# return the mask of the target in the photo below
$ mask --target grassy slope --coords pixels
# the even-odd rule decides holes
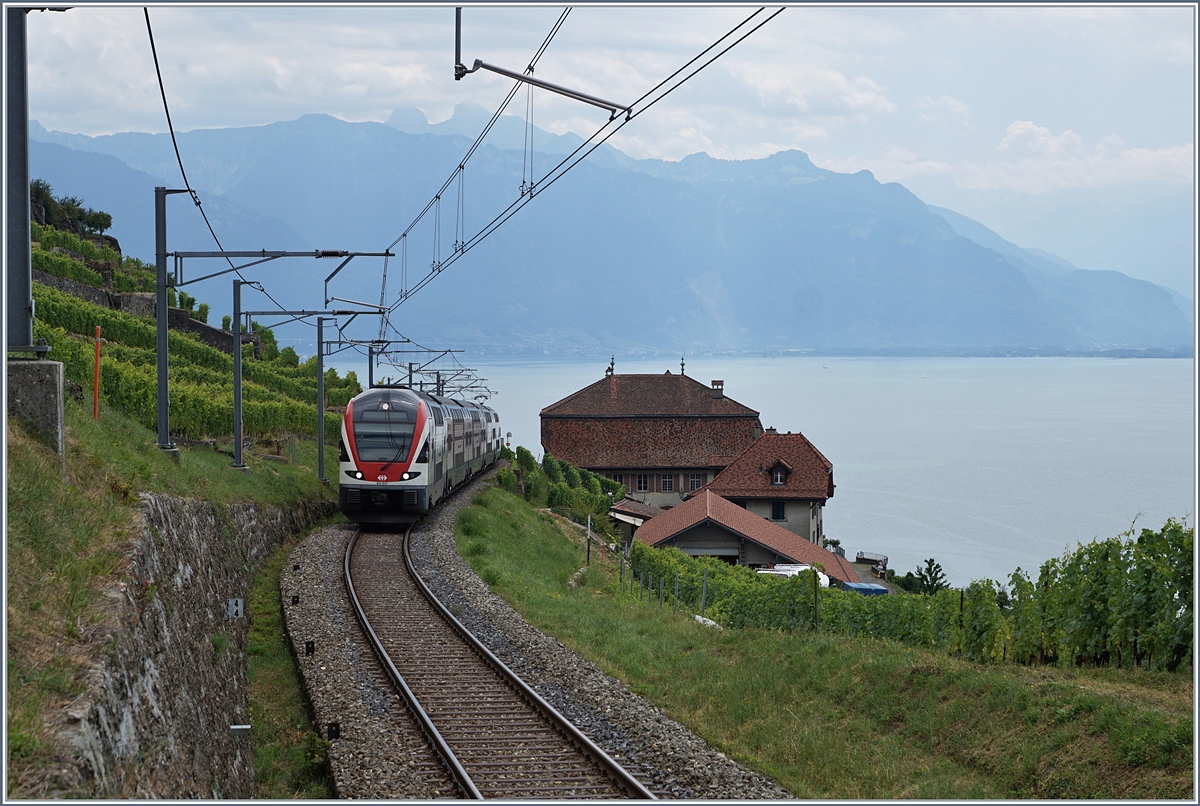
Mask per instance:
[[[553,521],[502,490],[489,490],[459,516],[459,549],[478,574],[535,624],[619,678],[726,753],[775,777],[800,798],[1083,798],[1106,797],[1181,798],[1193,795],[1193,698],[1191,677],[1163,673],[976,665],[892,642],[755,630],[718,632],[698,626],[688,616],[661,612],[618,592],[615,564],[593,561],[586,586],[569,593],[565,580],[583,564],[583,546],[566,539]]]
[[[295,466],[249,458],[250,474],[232,471],[229,458],[213,451],[183,449],[178,467],[156,447],[156,435],[102,404],[100,421],[92,421],[90,400],[84,405],[66,400],[68,434],[65,467],[53,452],[13,421],[8,422],[7,541],[8,786],[10,794],[34,794],[52,785],[53,741],[44,719],[82,692],[81,674],[104,648],[96,645],[94,625],[108,621],[101,589],[117,575],[124,548],[133,535],[138,492],[149,491],[222,503],[253,501],[277,505],[335,495],[315,479],[316,447],[311,441],[301,441]]]

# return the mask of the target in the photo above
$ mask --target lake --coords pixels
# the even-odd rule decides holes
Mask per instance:
[[[711,379],[724,379],[726,395],[760,412],[764,427],[803,432],[834,465],[835,494],[825,508],[825,535],[839,540],[851,558],[858,550],[887,555],[896,571],[912,570],[933,556],[956,586],[978,578],[1004,579],[1018,566],[1035,575],[1041,563],[1078,543],[1119,534],[1132,526],[1158,529],[1169,516],[1194,520],[1196,495],[1194,361],[1176,359],[700,357],[686,358],[686,373],[707,385]],[[480,372],[497,395],[491,400],[515,446],[524,445],[541,457],[539,410],[603,377],[607,361],[511,361],[476,358],[463,361]],[[617,373],[679,372],[679,358],[618,359]],[[354,369],[365,382],[365,365],[338,368]]]

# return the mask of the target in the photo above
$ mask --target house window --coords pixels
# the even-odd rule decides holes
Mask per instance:
[[[786,472],[781,468],[777,468],[772,471],[772,484],[774,485],[781,486],[785,484],[786,480]]]
[[[618,473],[610,474],[611,479],[619,484],[623,484],[623,474]]]
[[[771,505],[772,507],[772,512],[771,519],[778,521],[786,520],[785,507],[785,501],[773,501]]]
[[[690,475],[690,480],[689,478],[690,491],[697,491],[702,485],[703,474],[694,473]]]
[[[649,490],[649,474],[637,474],[637,492],[645,492]]]
[[[672,492],[673,488],[674,476],[670,474],[662,474],[661,481],[662,486],[661,488],[662,492]]]

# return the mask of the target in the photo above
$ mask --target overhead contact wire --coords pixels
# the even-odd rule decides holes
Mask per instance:
[[[185,188],[200,212],[209,232],[220,251],[225,251],[203,208],[197,192],[192,188],[186,174],[169,110],[169,105],[167,99],[149,15],[147,7],[143,7],[144,14],[158,83],[171,139]],[[271,296],[261,285],[257,283],[253,285],[283,312],[286,308]],[[230,258],[226,256],[227,262],[241,280],[247,282],[239,270],[235,268]],[[303,322],[308,325],[316,327],[312,323]]]
[[[781,13],[785,8],[780,8],[725,47],[682,79],[636,112],[632,112],[599,141],[592,143],[593,139],[610,126],[613,121],[608,121],[584,142],[578,146],[543,177],[541,189],[548,188],[582,161],[627,124],[670,94]],[[514,201],[471,238],[460,252],[441,266],[442,271],[447,268],[468,251],[478,244],[532,200],[532,196],[525,196]],[[764,6],[756,11],[694,57],[688,62],[634,102],[631,107],[650,97],[675,77],[709,53],[764,11]],[[429,274],[410,289],[409,297],[432,280],[435,274]],[[393,310],[406,300],[400,299],[388,309]],[[579,158],[572,161],[584,148],[588,149]]]

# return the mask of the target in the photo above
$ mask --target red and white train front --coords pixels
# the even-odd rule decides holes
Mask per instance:
[[[371,523],[403,523],[416,521],[429,510],[429,453],[433,427],[428,404],[417,394],[407,388],[372,388],[350,400],[344,416],[340,443],[339,492],[339,508],[351,521]]]

